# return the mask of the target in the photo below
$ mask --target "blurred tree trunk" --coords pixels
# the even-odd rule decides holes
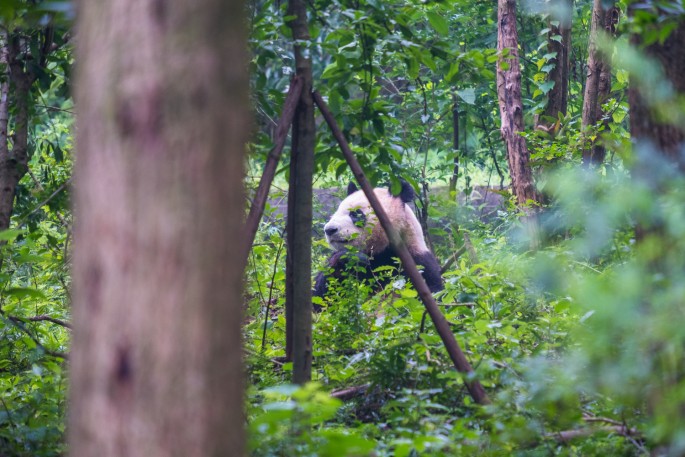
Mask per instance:
[[[554,67],[550,71],[548,80],[555,83],[547,95],[547,104],[536,127],[548,132],[555,128],[560,115],[565,116],[567,112],[568,99],[569,66],[570,58],[569,51],[571,44],[572,8],[574,0],[555,0],[552,6],[554,10],[548,20],[548,33],[547,52],[554,55]]]
[[[288,202],[286,280],[286,358],[293,361],[293,383],[303,383],[311,380],[312,348],[312,286],[311,263],[312,203],[312,188],[314,165],[314,152],[316,136],[314,117],[314,105],[312,95],[312,64],[306,48],[298,44],[294,46],[296,73],[304,82],[301,96],[294,118],[292,132],[292,145]],[[310,42],[307,18],[306,4],[304,0],[289,0],[287,15],[293,18],[289,23],[295,42]]]
[[[653,93],[657,90],[664,90],[664,87],[655,87],[647,81],[638,84],[639,75],[631,75],[631,80],[629,92],[630,116],[630,127],[632,136],[636,139],[649,141],[665,156],[679,167],[681,171],[685,171],[685,158],[682,151],[682,147],[685,140],[685,127],[672,118],[667,118],[657,113],[657,106],[653,103],[656,97]],[[643,52],[661,66],[663,71],[663,78],[668,82],[675,93],[685,94],[685,19],[679,18],[670,20],[675,22],[675,28],[662,43],[657,42],[643,48]],[[632,43],[639,45],[639,36],[635,35]]]
[[[615,33],[615,26],[618,19],[618,9],[612,5],[607,5],[606,0],[594,0],[593,6],[587,69],[587,75],[584,95],[582,117],[582,130],[585,134],[596,125],[602,118],[602,106],[608,99],[611,88],[611,66],[608,58],[599,51],[597,42],[602,36],[603,31],[607,37]],[[585,165],[591,164],[598,165],[604,161],[606,152],[604,146],[595,139],[586,139],[582,155],[582,160]]]
[[[501,133],[506,145],[513,192],[519,204],[524,206],[529,200],[537,202],[538,196],[535,187],[529,162],[529,152],[527,148],[526,141],[520,134],[524,129],[521,96],[521,74],[518,56],[518,35],[516,27],[516,0],[498,0],[498,52],[506,53],[506,57],[500,57],[497,68],[497,88],[501,118]]]
[[[237,0],[122,0],[110,2],[80,2],[76,95],[78,111],[73,305],[74,321],[70,398],[70,456],[244,456],[243,376],[240,328],[241,322],[242,250],[244,202],[242,185],[244,145],[250,129],[244,2]]]

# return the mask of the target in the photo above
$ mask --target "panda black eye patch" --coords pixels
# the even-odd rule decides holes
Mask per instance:
[[[366,220],[366,216],[362,210],[361,209],[358,209],[354,210],[350,210],[349,215],[354,225],[359,226],[361,227],[365,225]]]

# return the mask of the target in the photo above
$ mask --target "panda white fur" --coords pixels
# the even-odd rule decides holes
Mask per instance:
[[[326,294],[330,277],[340,278],[352,258],[363,267],[363,273],[356,276],[360,279],[369,279],[373,277],[373,272],[376,268],[388,265],[397,266],[397,255],[390,246],[389,241],[363,192],[350,182],[347,198],[342,201],[337,211],[323,227],[327,241],[335,250],[328,263],[329,269],[318,274],[313,295],[321,297]],[[413,188],[406,182],[402,180],[402,189],[399,196],[393,196],[389,188],[375,188],[374,192],[388,216],[393,226],[399,233],[416,263],[423,267],[422,275],[432,293],[443,289],[443,283],[438,262],[426,245],[421,226],[408,203],[412,202],[415,196]],[[379,288],[385,284],[377,284]]]

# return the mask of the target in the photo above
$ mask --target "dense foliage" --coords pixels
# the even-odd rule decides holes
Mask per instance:
[[[435,253],[444,262],[460,253],[445,271],[446,287],[439,295],[442,309],[493,402],[485,407],[474,405],[412,287],[399,275],[382,292],[373,294],[371,285],[344,278],[333,286],[314,319],[314,382],[300,387],[289,384],[292,365],[284,361],[284,274],[283,166],[249,259],[246,275],[244,335],[248,384],[247,409],[251,453],[260,456],[322,455],[680,455],[685,453],[685,431],[679,421],[685,403],[683,305],[685,294],[685,201],[683,176],[651,145],[630,143],[626,89],[630,75],[650,73],[646,84],[664,85],[659,72],[644,72],[644,56],[628,45],[627,34],[638,33],[647,44],[663,40],[683,13],[678,2],[643,3],[631,20],[622,21],[623,38],[604,47],[615,56],[611,95],[605,106],[606,119],[584,134],[580,127],[591,1],[574,2],[569,108],[551,133],[532,129],[545,104],[553,56],[547,53],[549,2],[524,2],[519,25],[527,138],[539,187],[547,197],[541,216],[542,247],[533,253],[506,185],[508,181],[504,147],[500,138],[495,79],[497,17],[493,2],[466,0],[431,2],[356,0],[313,0],[309,44],[316,88],[324,95],[371,179],[378,184],[405,178],[420,191],[417,210]],[[67,197],[72,167],[72,103],[68,91],[71,55],[61,49],[31,92],[30,171],[19,184],[11,229],[0,233],[0,455],[60,455],[64,453],[69,306],[70,211]],[[250,3],[253,98],[257,122],[246,181],[249,190],[259,178],[293,69],[285,2],[265,0]],[[0,4],[0,26],[26,35],[51,20],[70,20],[70,3],[10,1]],[[328,130],[318,130],[316,185],[320,189],[343,188],[351,176]],[[315,208],[315,268],[323,268],[329,252],[320,229],[339,195],[321,190]],[[600,168],[580,168],[580,153],[586,141],[600,139],[610,152]],[[677,122],[685,116],[682,99],[668,96],[652,100]],[[456,179],[456,193],[446,189],[450,179]],[[397,272],[387,269],[375,273],[395,276]]]

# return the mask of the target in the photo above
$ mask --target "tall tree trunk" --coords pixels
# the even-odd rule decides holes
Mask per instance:
[[[682,147],[685,140],[685,128],[681,125],[676,125],[672,120],[657,116],[655,108],[651,102],[649,92],[658,89],[644,84],[640,86],[632,75],[629,92],[630,116],[630,127],[632,136],[636,139],[650,141],[663,154],[683,171],[685,171],[685,158],[682,153]],[[661,45],[657,42],[644,48],[644,52],[662,66],[664,79],[670,83],[674,92],[685,95],[685,19],[680,19],[676,27]],[[633,44],[639,44],[639,37],[633,36]]]
[[[453,165],[453,173],[450,181],[449,188],[450,192],[456,192],[456,187],[458,178],[459,170],[460,143],[459,142],[460,137],[459,132],[459,125],[460,121],[459,116],[459,108],[457,95],[453,95],[452,121],[453,131],[453,148],[454,154]]]
[[[11,178],[10,172],[13,167],[9,166],[8,126],[9,122],[9,88],[10,84],[9,65],[9,54],[8,35],[5,29],[0,28],[0,69],[2,72],[0,75],[0,230],[8,229],[10,221],[14,200],[14,188],[16,185]]]
[[[594,0],[593,6],[587,69],[587,75],[584,95],[582,117],[582,131],[587,135],[588,129],[592,129],[600,120],[602,116],[602,105],[607,101],[611,87],[611,67],[608,58],[599,51],[597,44],[603,31],[608,37],[614,29],[618,11],[614,6],[607,8],[605,0]],[[595,140],[586,139],[582,155],[583,164],[587,165],[591,164],[598,165],[604,161],[606,152],[604,146]]]
[[[567,111],[568,99],[569,66],[570,58],[569,53],[571,42],[572,8],[573,0],[555,0],[554,5],[555,11],[548,21],[549,32],[548,37],[547,52],[557,54],[554,58],[554,66],[549,74],[549,81],[553,81],[554,85],[547,94],[547,104],[541,116],[537,127],[548,132],[553,129],[560,114],[565,117]]]
[[[288,251],[286,265],[286,357],[293,362],[293,383],[303,383],[311,380],[312,349],[312,288],[311,265],[312,201],[312,184],[313,180],[315,139],[314,106],[312,96],[312,65],[307,50],[298,44],[294,46],[296,73],[303,81],[303,89],[293,122],[288,205],[287,236]],[[295,43],[310,42],[305,0],[289,0],[288,15],[294,18],[289,22]]]
[[[80,2],[77,60],[79,64],[76,99],[78,108],[73,310],[74,322],[70,398],[70,455],[75,456],[160,456],[183,455],[223,456],[244,454],[242,356],[240,336],[244,197],[242,190],[244,146],[249,129],[247,51],[243,2],[239,0],[123,0],[108,2]]]
[[[524,129],[521,96],[521,74],[518,56],[518,36],[516,26],[516,0],[498,0],[498,52],[509,54],[505,57],[500,57],[497,69],[497,87],[501,118],[501,133],[507,148],[507,154],[513,190],[519,204],[524,205],[530,200],[536,202],[538,197],[534,184],[531,169],[529,163],[529,154],[525,140],[520,134]]]
[[[21,37],[3,30],[0,36],[0,66],[5,68],[5,74],[0,76],[0,231],[9,228],[11,216],[13,212],[16,189],[20,180],[28,172],[28,137],[30,102],[30,90],[36,78],[34,74],[26,63],[25,51],[21,47],[26,45]],[[8,126],[10,118],[9,111],[13,111],[14,133],[11,149],[8,145]],[[11,101],[14,105],[14,109],[10,110]],[[37,65],[40,66],[42,60],[38,60]]]

